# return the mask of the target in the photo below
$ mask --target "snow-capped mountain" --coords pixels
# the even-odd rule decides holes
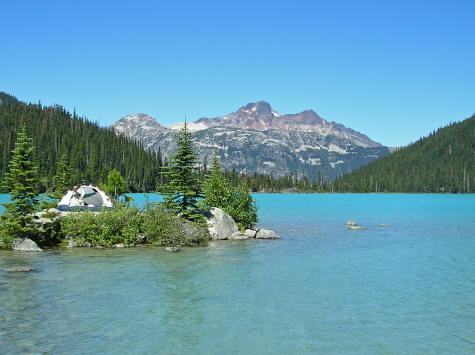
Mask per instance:
[[[363,134],[335,122],[329,122],[319,116],[312,109],[295,114],[278,114],[267,102],[262,101],[254,103],[250,103],[236,111],[223,117],[209,118],[202,118],[194,122],[187,123],[187,128],[192,132],[197,151],[201,159],[210,162],[216,151],[221,157],[222,164],[225,168],[250,173],[258,172],[281,176],[291,172],[297,175],[306,174],[311,179],[316,178],[319,169],[324,176],[332,179],[384,155],[389,154],[389,149],[372,140]],[[160,150],[165,156],[169,155],[175,148],[174,134],[185,124],[179,123],[166,127],[159,124],[153,117],[143,114],[132,114],[121,119],[111,126],[118,132],[141,142],[148,149]]]

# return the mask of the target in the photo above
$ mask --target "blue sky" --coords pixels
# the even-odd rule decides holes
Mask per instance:
[[[0,48],[0,89],[23,100],[50,104],[57,103],[105,126],[130,113],[147,112],[166,125],[181,121],[186,115],[188,120],[225,115],[250,102],[266,100],[280,113],[293,113],[312,108],[325,119],[342,123],[386,145],[395,146],[405,145],[452,121],[462,120],[475,112],[475,1],[393,1],[294,1],[290,2],[266,1],[10,1],[2,4],[0,15],[1,43]]]

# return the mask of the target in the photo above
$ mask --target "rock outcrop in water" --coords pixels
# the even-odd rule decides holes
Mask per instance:
[[[216,207],[212,207],[211,209],[204,214],[208,225],[208,229],[212,240],[225,240],[230,238],[234,234],[232,233],[238,232],[238,227],[232,217],[221,209]]]
[[[12,250],[16,251],[33,252],[42,251],[42,249],[33,241],[27,238],[23,239],[21,238],[17,238],[13,240],[12,245]]]
[[[259,229],[255,237],[257,239],[280,239],[280,236],[275,232],[271,230],[263,229]]]
[[[262,239],[280,239],[280,237],[275,231],[264,229],[254,230],[248,229],[243,233],[239,231],[237,225],[230,215],[225,212],[221,209],[216,207],[213,207],[204,214],[208,225],[208,229],[212,240],[233,240]]]

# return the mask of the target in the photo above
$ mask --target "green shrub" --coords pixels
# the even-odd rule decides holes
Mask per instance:
[[[255,201],[249,192],[248,187],[244,181],[243,181],[235,188],[226,178],[223,174],[217,157],[215,155],[213,167],[210,174],[205,181],[203,190],[204,194],[204,199],[202,204],[205,209],[213,207],[217,207],[222,209],[231,216],[238,226],[241,232],[248,228],[252,228],[258,221],[257,206]]]
[[[208,231],[203,225],[188,221],[164,210],[162,206],[148,204],[144,212],[123,205],[113,210],[96,212],[86,211],[71,213],[64,217],[60,218],[61,235],[74,241],[77,246],[91,247],[96,246],[111,247],[117,244],[134,245],[141,243],[145,243],[158,246],[206,246],[210,238]],[[146,237],[142,240],[136,237],[142,234]]]
[[[234,220],[238,226],[241,231],[243,231],[248,228],[252,228],[258,222],[257,207],[256,203],[252,196],[251,196],[245,183],[241,183],[233,192],[230,199],[229,204],[222,207]]]
[[[11,249],[13,239],[17,237],[17,232],[20,227],[16,220],[9,216],[5,216],[0,224],[0,249]]]
[[[74,241],[77,246],[96,246],[111,247],[117,244],[134,245],[138,243],[137,237],[141,232],[141,227],[143,223],[143,214],[139,213],[138,208],[123,208],[98,212],[84,211],[75,213],[71,213],[66,216],[61,218],[61,230],[65,237]]]
[[[147,243],[158,246],[206,246],[210,238],[208,230],[198,223],[188,221],[164,210],[163,207],[157,204],[148,204],[145,209],[144,218],[143,230],[146,237]]]
[[[49,248],[59,246],[62,242],[64,238],[61,227],[61,223],[60,219],[56,219],[49,222],[43,223],[39,229],[38,227],[38,233],[34,237],[30,238],[35,241],[40,247],[45,248]],[[43,215],[42,218],[48,218]]]

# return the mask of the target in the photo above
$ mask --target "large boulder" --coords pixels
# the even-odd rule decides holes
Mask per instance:
[[[258,239],[280,239],[280,237],[275,231],[264,229],[259,229],[256,234],[255,238]]]
[[[23,239],[21,238],[17,238],[13,240],[12,245],[12,249],[15,251],[20,251],[31,252],[42,251],[42,249],[33,241],[27,238]]]
[[[221,209],[213,206],[210,210],[204,213],[208,225],[208,229],[212,240],[222,240],[229,239],[234,233],[238,231],[238,226],[234,221],[231,216],[226,213]]]

